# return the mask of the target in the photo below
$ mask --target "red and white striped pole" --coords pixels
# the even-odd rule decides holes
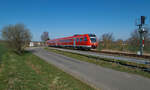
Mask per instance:
[[[144,48],[144,36],[142,39],[142,45]]]

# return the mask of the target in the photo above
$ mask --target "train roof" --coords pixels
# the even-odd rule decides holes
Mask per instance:
[[[50,41],[63,39],[67,39],[72,38],[78,36],[83,36],[87,35],[92,36],[97,36],[94,34],[74,34],[76,35],[66,37],[53,39],[51,40],[47,40]]]

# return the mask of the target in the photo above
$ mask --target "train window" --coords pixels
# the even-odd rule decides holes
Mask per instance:
[[[90,38],[91,42],[94,43],[96,42],[96,38]]]
[[[72,39],[70,39],[70,42],[72,42]]]
[[[64,42],[68,42],[68,40],[64,40]]]
[[[68,42],[71,42],[71,39],[68,39]]]
[[[68,42],[68,38],[67,40],[64,41],[67,42]]]
[[[79,38],[77,38],[77,42],[79,42]]]
[[[84,37],[84,41],[87,41],[87,37]]]
[[[71,42],[73,40],[69,39],[65,39],[67,40],[60,40],[60,42],[64,43],[68,42]]]
[[[83,38],[80,38],[80,42],[83,41]]]
[[[68,39],[67,42],[71,42],[71,39]]]

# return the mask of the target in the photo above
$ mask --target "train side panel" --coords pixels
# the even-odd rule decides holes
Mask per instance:
[[[79,48],[83,48],[87,49],[96,48],[98,44],[97,39],[95,35],[83,34],[85,35],[79,35],[63,38],[51,40],[48,40],[47,43],[48,46],[52,46],[65,47],[70,47]]]

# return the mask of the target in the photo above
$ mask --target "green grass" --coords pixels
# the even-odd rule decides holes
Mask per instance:
[[[7,48],[4,47],[6,44],[2,42],[0,42],[0,66],[2,62],[2,55],[3,55],[7,52]]]
[[[117,62],[123,64],[134,65],[138,67],[150,67],[150,66],[146,65],[146,66],[142,64],[138,64],[122,61],[116,60],[112,60],[108,59],[95,57],[93,56],[83,55],[75,53],[72,53],[64,51],[53,49],[49,48],[45,48],[46,50],[54,52],[60,54],[70,57],[74,58],[78,60],[85,61],[91,63],[92,63],[105,67],[120,71],[125,72],[131,73],[139,75],[150,78],[150,73],[146,72],[143,71],[137,68],[132,68],[122,65],[116,63]],[[115,61],[115,63],[114,63],[109,61]]]
[[[75,79],[75,78],[59,69],[52,65],[48,63],[36,56],[29,52],[24,53],[22,56],[20,56],[10,51],[5,52],[7,51],[0,50],[0,54],[1,53],[6,52],[2,55],[1,56],[2,62],[0,68],[0,90],[94,90],[93,88],[84,83],[79,80]],[[2,46],[4,48],[1,44],[0,47],[1,50]]]

